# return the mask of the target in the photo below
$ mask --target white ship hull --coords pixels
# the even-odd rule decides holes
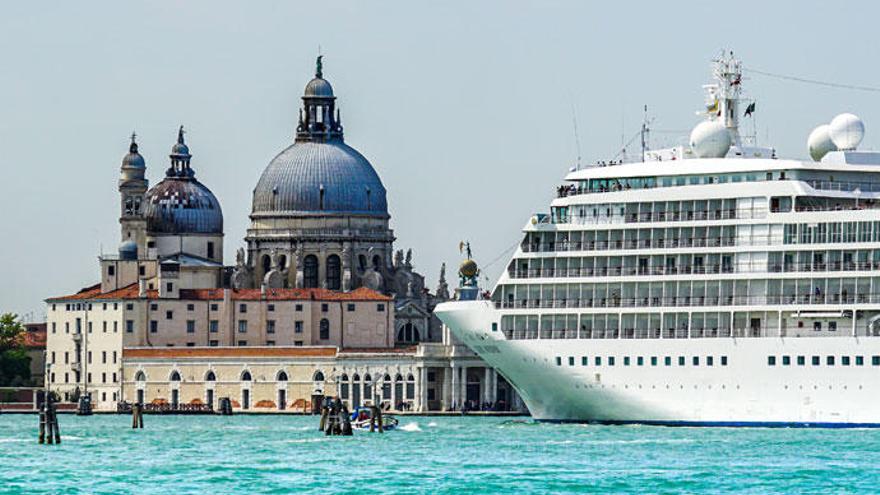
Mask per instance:
[[[554,421],[696,425],[825,426],[829,427],[880,426],[880,339],[865,337],[795,337],[671,339],[540,339],[508,340],[501,331],[491,329],[501,318],[491,301],[463,301],[440,304],[435,313],[460,338],[514,386],[536,419]],[[768,356],[775,356],[775,365],[769,365]],[[834,364],[828,365],[828,356],[833,356]],[[813,357],[818,356],[819,364],[814,366]]]

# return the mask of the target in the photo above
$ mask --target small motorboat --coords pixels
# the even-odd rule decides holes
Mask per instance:
[[[350,420],[353,430],[370,431],[372,422],[377,432],[378,430],[378,420],[382,421],[382,430],[387,431],[393,430],[398,427],[399,423],[398,419],[391,415],[380,413],[377,421],[373,422],[374,408],[366,407],[357,407],[351,414]]]

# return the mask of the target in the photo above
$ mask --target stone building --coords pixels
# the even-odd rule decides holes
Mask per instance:
[[[370,161],[344,142],[341,116],[332,87],[323,77],[320,56],[314,78],[306,85],[294,141],[268,164],[254,189],[246,247],[237,250],[234,266],[223,266],[223,214],[218,199],[196,177],[193,158],[180,127],[163,180],[149,188],[146,161],[139,153],[135,135],[121,165],[119,182],[121,243],[117,253],[100,256],[101,281],[70,295],[47,299],[49,379],[51,387],[72,400],[87,390],[98,409],[113,409],[119,401],[209,404],[226,395],[241,409],[287,411],[309,401],[314,393],[337,394],[352,405],[378,401],[388,407],[422,411],[458,409],[465,404],[503,403],[503,407],[520,405],[511,388],[468,349],[456,343],[432,312],[437,303],[450,298],[443,267],[435,294],[426,289],[424,277],[414,270],[412,251],[395,250],[384,186]]]

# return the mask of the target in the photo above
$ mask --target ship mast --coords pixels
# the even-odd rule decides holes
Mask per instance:
[[[739,103],[741,91],[742,75],[742,62],[735,58],[732,51],[730,51],[713,60],[713,76],[717,83],[703,86],[707,93],[707,110],[710,120],[720,119],[730,133],[733,144],[738,147],[742,145],[739,130]]]

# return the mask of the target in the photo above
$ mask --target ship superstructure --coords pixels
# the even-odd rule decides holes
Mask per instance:
[[[523,239],[488,300],[450,302],[437,307],[437,315],[461,338],[517,388],[537,419],[672,424],[880,425],[880,196],[880,153],[857,150],[865,127],[853,114],[842,114],[810,135],[809,149],[814,161],[777,159],[774,149],[757,146],[739,136],[739,115],[750,108],[741,104],[742,65],[731,54],[714,61],[713,83],[707,86],[706,119],[694,128],[688,145],[662,150],[644,150],[641,162],[589,167],[568,173],[548,213],[535,215],[525,224]]]

